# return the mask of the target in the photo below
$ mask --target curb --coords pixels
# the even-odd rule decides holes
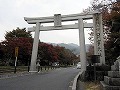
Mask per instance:
[[[76,90],[77,82],[79,75],[83,73],[82,72],[81,70],[76,76],[74,79],[72,87],[72,90]]]

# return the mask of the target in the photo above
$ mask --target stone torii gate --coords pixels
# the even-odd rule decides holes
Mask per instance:
[[[36,27],[28,28],[28,31],[33,31],[35,32],[33,46],[31,60],[30,72],[34,72],[38,71],[36,69],[36,63],[38,50],[39,36],[40,31],[58,30],[71,29],[79,29],[79,33],[80,49],[80,58],[82,65],[81,63],[82,67],[81,65],[81,70],[84,71],[86,70],[86,63],[87,65],[86,58],[85,42],[84,29],[85,28],[89,28],[93,27],[94,33],[94,54],[96,55],[100,55],[100,64],[105,64],[105,55],[104,51],[103,36],[103,31],[102,20],[102,16],[100,12],[94,11],[96,12],[93,12],[77,14],[66,15],[56,14],[54,16],[46,17],[33,17],[35,18],[24,17],[24,20],[29,24],[36,24]],[[62,22],[69,21],[76,21],[77,19],[78,23],[67,25],[62,25]],[[41,23],[54,23],[54,26],[41,26]],[[87,20],[88,19],[93,19],[93,23],[83,23],[83,20]]]

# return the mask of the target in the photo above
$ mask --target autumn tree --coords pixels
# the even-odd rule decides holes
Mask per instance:
[[[64,65],[68,65],[73,64],[74,60],[78,59],[77,58],[76,55],[71,52],[70,50],[65,48],[66,47],[61,47],[57,45],[56,47],[55,45],[55,49],[58,55],[58,60],[60,64]]]
[[[108,64],[112,65],[116,59],[120,54],[120,48],[119,50],[120,46],[120,2],[112,2],[110,6],[112,8],[109,8],[103,11],[103,20],[105,29],[104,30],[106,33],[107,37],[105,43],[105,51],[107,63],[110,63]]]
[[[51,65],[52,63],[57,61],[58,60],[58,56],[56,51],[55,50],[54,46],[53,45],[41,42],[39,44],[38,53],[38,57],[40,60],[40,64],[43,65]]]
[[[1,43],[4,49],[4,57],[7,61],[8,62],[12,62],[10,63],[14,62],[15,56],[15,47],[19,47],[19,51],[18,58],[20,64],[27,65],[28,59],[28,58],[31,54],[32,42],[32,36],[28,31],[27,33],[25,28],[23,29],[17,28],[17,29],[12,31],[6,32],[5,36],[5,40],[2,42]]]
[[[72,53],[69,49],[65,49],[65,47],[61,47],[57,45],[58,46],[54,46],[51,44],[49,44],[41,42],[39,44],[38,55],[39,60],[40,58],[40,64],[43,65],[50,65],[55,62],[59,62],[59,64],[64,65],[68,65],[72,64],[74,59],[76,59],[76,55]]]
[[[92,7],[90,8],[93,8],[88,10],[99,10],[102,14],[103,18],[104,34],[105,46],[105,50],[106,60],[109,65],[112,65],[113,63],[120,54],[120,48],[119,50],[120,46],[120,4],[119,0],[115,1],[116,0],[92,0]],[[93,32],[89,35],[91,35],[90,39],[93,40]]]
[[[4,58],[4,62],[12,65],[13,64],[14,66],[15,54],[15,47],[19,47],[18,61],[19,65],[27,65],[29,60],[30,60],[31,56],[32,46],[33,41],[31,33],[26,31],[26,29],[24,28],[22,29],[18,28],[12,31],[6,32],[5,36],[5,40],[0,43],[0,54],[1,58]],[[73,61],[76,57],[77,56],[73,54],[70,50],[66,49],[63,47],[58,46],[54,46],[51,44],[44,43],[39,41],[38,50],[38,59],[40,59],[40,64],[43,65],[50,65],[54,62],[59,62],[61,64],[67,65],[72,64]]]
[[[0,65],[5,65],[5,62],[3,58],[4,58],[4,49],[2,43],[0,43]]]

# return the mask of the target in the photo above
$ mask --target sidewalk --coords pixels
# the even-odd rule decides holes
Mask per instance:
[[[55,69],[56,68],[52,68],[48,67],[50,68],[46,67],[39,68],[40,70],[40,71],[35,73],[31,73],[26,70],[27,71],[17,71],[16,73],[12,72],[8,73],[10,72],[6,73],[0,73],[0,79],[10,78],[15,77],[23,76],[28,75],[40,73],[44,73]]]
[[[0,74],[0,79],[10,78],[15,77],[27,75],[33,74],[26,71],[23,72],[11,73],[4,73]]]

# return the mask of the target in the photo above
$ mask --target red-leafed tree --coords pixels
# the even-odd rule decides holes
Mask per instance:
[[[18,47],[19,48],[18,53],[18,61],[19,65],[26,65],[28,64],[28,60],[30,60],[31,56],[31,55],[33,40],[31,35],[30,32],[26,32],[26,31],[25,27],[24,29],[16,28],[18,29],[8,32],[7,31],[5,35],[5,39],[2,43],[1,41],[0,50],[0,51],[1,56],[3,52],[3,56],[5,63],[10,63],[14,65],[15,57],[15,47]],[[41,62],[39,63],[42,65],[50,65],[54,62],[60,62],[62,64],[71,64],[75,57],[76,57],[70,50],[66,49],[63,47],[57,46],[53,46],[53,45],[41,42],[39,42],[38,55],[38,60],[39,58]]]
[[[4,49],[4,57],[7,63],[8,62],[9,62],[13,64],[15,59],[15,47],[19,47],[18,54],[18,61],[20,64],[27,65],[28,59],[31,54],[32,42],[32,37],[30,33],[28,31],[27,33],[25,28],[23,29],[16,28],[18,29],[8,32],[6,32],[5,36],[5,40],[2,42],[1,43]]]
[[[57,45],[58,46],[53,46],[53,45],[41,42],[39,43],[38,56],[38,57],[40,60],[41,65],[50,65],[55,62],[59,62],[59,64],[64,65],[68,65],[72,64],[75,59],[77,58],[75,54],[73,54],[70,50],[66,49],[63,47],[61,47]]]
[[[57,45],[56,47],[55,45],[55,49],[58,55],[58,60],[60,64],[64,65],[68,65],[73,64],[73,62],[77,59],[76,55],[71,52],[70,50],[65,48],[66,47],[61,47]]]
[[[56,51],[55,50],[54,46],[53,45],[41,42],[39,44],[38,55],[39,59],[40,57],[41,65],[50,65],[54,62],[57,62],[58,58],[58,55]]]

